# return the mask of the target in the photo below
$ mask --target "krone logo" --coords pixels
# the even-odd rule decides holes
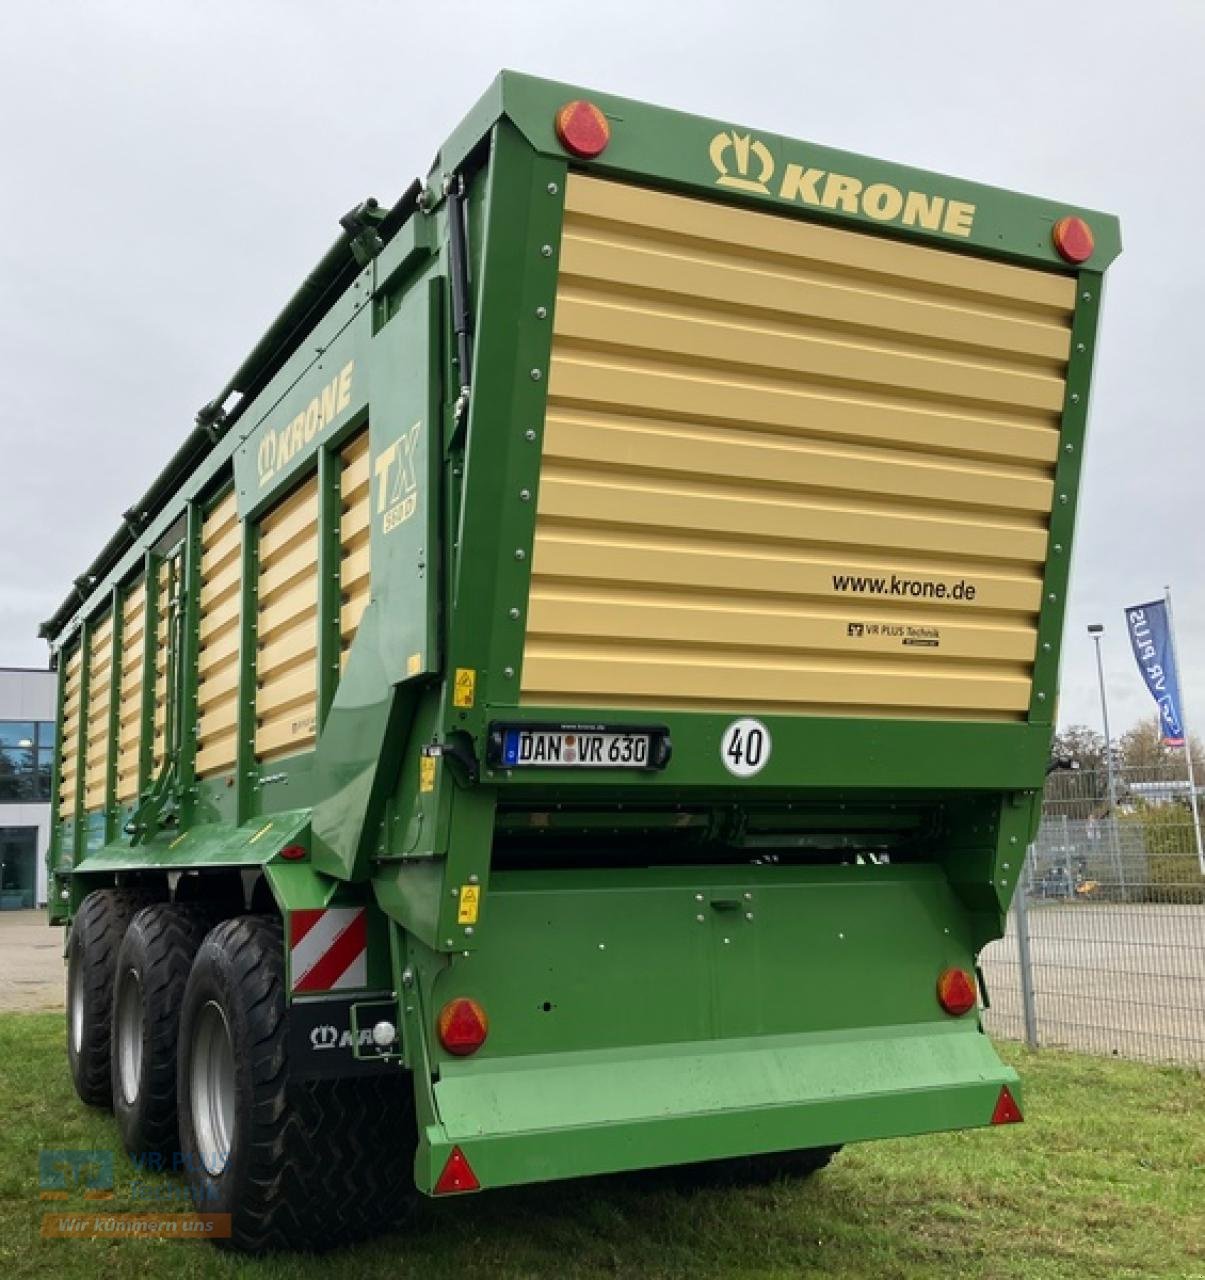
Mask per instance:
[[[339,1044],[339,1033],[337,1028],[330,1024],[322,1024],[313,1028],[310,1033],[311,1048],[318,1050],[333,1048]]]
[[[257,451],[257,465],[260,488],[264,486],[296,456],[313,441],[316,435],[334,422],[350,406],[354,361],[350,359],[336,375],[311,398],[308,404],[290,420],[278,426],[265,429]]]
[[[767,147],[759,140],[748,134],[743,135],[732,130],[718,133],[711,140],[709,152],[711,160],[718,173],[717,185],[770,195],[767,184],[774,171],[774,161]]]
[[[257,462],[260,476],[270,478],[275,471],[278,447],[276,432],[270,431],[264,435],[259,447]]]

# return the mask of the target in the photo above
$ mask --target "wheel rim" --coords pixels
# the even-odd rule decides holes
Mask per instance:
[[[84,1019],[84,995],[82,977],[82,969],[77,948],[72,948],[68,965],[68,1005],[69,1027],[72,1048],[77,1057],[82,1051]]]
[[[208,1173],[216,1177],[222,1172],[228,1161],[235,1123],[235,1090],[233,1046],[225,1013],[216,1002],[210,1001],[199,1012],[194,1029],[190,1054],[190,1105],[198,1157]]]
[[[120,978],[117,1001],[117,1067],[120,1092],[126,1104],[131,1106],[137,1099],[141,1080],[143,1035],[143,1004],[140,977],[132,967]]]

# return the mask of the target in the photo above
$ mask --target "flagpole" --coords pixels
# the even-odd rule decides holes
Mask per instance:
[[[1190,798],[1196,841],[1198,861],[1201,872],[1205,875],[1205,848],[1202,841],[1202,831],[1191,745],[1191,738],[1185,715],[1185,689],[1180,677],[1170,586],[1165,584],[1165,597],[1174,673],[1180,696],[1180,726],[1183,733],[1184,745],[1190,789]]]

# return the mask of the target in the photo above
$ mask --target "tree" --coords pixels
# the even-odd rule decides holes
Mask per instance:
[[[1186,769],[1183,748],[1167,746],[1162,739],[1162,731],[1160,719],[1156,717],[1141,721],[1123,734],[1119,742],[1120,761],[1127,770],[1141,770],[1149,780],[1179,779],[1184,777]],[[1190,735],[1189,741],[1194,765],[1199,781],[1203,781],[1202,772],[1205,767],[1205,746],[1196,735]]]
[[[1086,772],[1105,769],[1105,743],[1103,735],[1084,725],[1073,725],[1054,736],[1051,752],[1052,758],[1071,761],[1073,767]]]
[[[1083,725],[1074,725],[1055,735],[1051,748],[1052,759],[1070,764],[1070,769],[1061,768],[1047,776],[1045,791],[1046,813],[1055,813],[1077,820],[1104,816],[1108,811],[1106,779],[1106,745],[1103,735]]]
[[[1178,802],[1151,806],[1140,800],[1135,809],[1121,817],[1121,823],[1141,829],[1147,860],[1146,883],[1143,892],[1147,902],[1184,904],[1205,902],[1205,877],[1198,866],[1194,826],[1187,806]]]

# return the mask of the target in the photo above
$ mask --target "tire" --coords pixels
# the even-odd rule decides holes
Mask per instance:
[[[213,912],[206,908],[159,903],[144,907],[131,919],[116,960],[112,1004],[112,1105],[125,1150],[132,1156],[154,1154],[170,1160],[179,1147],[177,1123],[177,1048],[181,1004],[194,956],[213,923]]]
[[[207,935],[198,952],[185,991],[180,1025],[178,1094],[182,1161],[197,1212],[231,1214],[231,1236],[218,1244],[250,1254],[276,1250],[321,1250],[362,1239],[391,1225],[405,1205],[417,1138],[413,1098],[403,1073],[336,1080],[291,1080],[289,1076],[282,931],[275,917],[247,916],[222,922]]]
[[[72,922],[67,945],[67,1054],[73,1084],[80,1099],[89,1106],[108,1107],[111,1103],[111,1015],[113,984],[118,952],[131,917],[150,900],[146,892],[109,889],[91,892],[83,901]]]

